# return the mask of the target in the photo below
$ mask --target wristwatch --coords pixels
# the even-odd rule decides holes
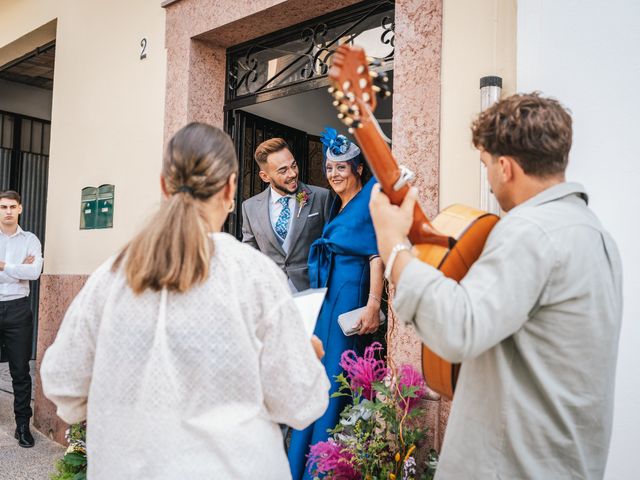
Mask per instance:
[[[402,251],[406,250],[407,251],[411,251],[411,245],[404,243],[399,243],[394,246],[392,250],[388,259],[384,273],[384,277],[387,281],[391,283],[391,277],[393,266],[398,254]]]

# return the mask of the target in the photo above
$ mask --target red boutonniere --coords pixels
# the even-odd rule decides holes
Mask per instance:
[[[299,207],[296,218],[299,218],[301,210],[302,210],[307,203],[309,199],[309,192],[305,190],[302,190],[296,194],[296,199],[299,205]]]

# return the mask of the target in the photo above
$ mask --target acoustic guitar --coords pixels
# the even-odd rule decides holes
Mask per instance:
[[[338,117],[347,125],[357,141],[370,167],[385,193],[393,204],[400,205],[408,191],[412,173],[399,165],[395,159],[373,113],[376,107],[376,96],[390,94],[386,77],[369,70],[369,63],[376,63],[367,58],[361,48],[342,44],[334,53],[329,75],[332,85],[328,90],[334,97],[334,105],[339,111]],[[445,209],[431,222],[420,205],[416,203],[413,222],[409,235],[414,255],[419,259],[442,271],[447,277],[460,281],[480,255],[490,232],[499,219],[496,215],[463,205],[454,205]],[[422,368],[426,383],[433,390],[448,398],[453,396],[461,364],[453,364],[440,357],[424,344],[422,350]]]

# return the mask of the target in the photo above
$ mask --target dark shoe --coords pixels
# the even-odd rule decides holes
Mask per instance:
[[[31,433],[28,424],[22,424],[24,425],[19,425],[16,429],[15,433],[15,437],[18,441],[19,446],[25,448],[29,448],[34,446],[35,442],[34,438]]]

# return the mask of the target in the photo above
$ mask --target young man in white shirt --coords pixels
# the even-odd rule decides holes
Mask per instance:
[[[34,446],[34,439],[29,429],[29,422],[33,412],[30,405],[32,386],[29,363],[31,356],[33,329],[33,317],[29,300],[29,281],[38,279],[42,270],[43,261],[41,243],[34,234],[22,230],[18,224],[18,219],[22,211],[21,196],[15,191],[0,192],[0,344],[4,345],[8,358],[14,393],[14,412],[16,423],[15,437],[21,447],[28,448]]]

